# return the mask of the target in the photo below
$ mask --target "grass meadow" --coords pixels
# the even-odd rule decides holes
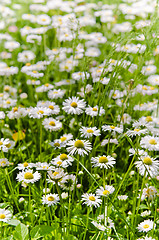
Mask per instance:
[[[110,1],[70,0],[30,0],[26,1],[10,0],[0,0],[0,7],[0,240],[104,240],[159,240],[159,234],[159,121],[159,11],[158,0],[114,0]]]

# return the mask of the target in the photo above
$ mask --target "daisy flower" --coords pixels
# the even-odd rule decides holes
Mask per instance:
[[[0,221],[3,222],[7,223],[11,218],[12,216],[11,212],[9,210],[1,209],[0,207]]]
[[[60,139],[55,139],[54,141],[49,143],[49,145],[50,145],[56,149],[61,149],[61,147],[65,147],[64,146]]]
[[[72,165],[72,163],[74,160],[72,157],[64,153],[57,156],[57,157],[52,159],[51,164],[52,164],[58,167],[62,167],[65,168]]]
[[[136,128],[132,130],[128,130],[126,133],[127,136],[131,137],[136,136],[140,136],[142,134],[146,134],[147,133],[147,129],[140,129]]]
[[[65,176],[67,175],[65,174],[63,169],[59,168],[55,168],[54,170],[48,172],[48,178],[49,176],[48,182],[52,182],[59,181]]]
[[[143,200],[147,198],[149,199],[147,200],[152,200],[156,198],[157,192],[156,188],[154,186],[150,186],[148,187],[143,189],[142,193],[141,200]]]
[[[43,116],[47,116],[51,114],[51,109],[46,108],[42,107],[34,107],[36,108],[32,108],[28,109],[29,115],[30,118],[34,118],[39,119],[45,117]]]
[[[10,165],[10,163],[7,158],[3,158],[1,159],[0,160],[0,167],[5,167]]]
[[[99,197],[100,196],[95,196],[97,195],[91,193],[87,194],[89,193],[85,193],[82,195],[82,200],[84,205],[85,204],[88,206],[93,207],[91,206],[99,207],[101,205],[102,201]]]
[[[67,147],[67,151],[72,155],[77,153],[82,156],[84,156],[84,154],[88,155],[88,151],[89,153],[92,149],[91,143],[87,140],[88,141],[84,140],[81,140],[77,139],[75,140],[71,140],[66,144],[70,147]]]
[[[62,108],[66,113],[70,114],[74,114],[81,115],[79,114],[83,113],[83,111],[85,108],[86,103],[85,102],[83,99],[81,100],[80,101],[78,97],[74,97],[70,98],[70,97],[64,101],[63,104],[63,108]]]
[[[79,130],[81,134],[81,137],[89,138],[93,136],[94,135],[95,136],[99,136],[100,134],[100,130],[97,129],[97,127],[86,127],[82,126]]]
[[[136,239],[138,240],[157,240],[155,239],[154,238],[145,236],[146,237],[140,238]]]
[[[57,89],[59,90],[53,89],[55,90],[50,90],[48,93],[48,98],[53,99],[63,98],[64,94],[65,94],[65,90]]]
[[[23,163],[19,163],[16,168],[20,170],[24,170],[29,168],[33,168],[34,166],[34,164],[32,163],[25,162]]]
[[[118,199],[122,201],[126,201],[128,197],[127,195],[118,195]]]
[[[140,142],[141,147],[142,147],[149,150],[150,151],[159,151],[159,137],[156,137],[148,135],[144,137],[143,137]]]
[[[52,193],[48,194],[45,196],[45,194],[42,198],[42,204],[47,204],[48,206],[49,208],[49,206],[58,205],[56,204],[60,201],[59,198],[58,194],[50,194]]]
[[[63,134],[60,138],[61,143],[64,145],[66,145],[68,141],[72,139],[73,137],[74,136],[70,133],[68,134]]]
[[[33,173],[33,170],[28,169],[28,170],[23,171],[18,174],[16,178],[19,182],[30,183],[34,183],[40,179],[41,177],[40,173],[36,171],[37,172]]]
[[[97,228],[101,231],[105,231],[106,229],[107,228],[103,225],[95,221],[90,222]]]
[[[110,156],[108,156],[102,155],[104,156],[93,157],[92,156],[91,161],[93,165],[93,167],[97,167],[104,168],[109,169],[107,168],[113,167],[113,166],[116,162],[114,158]]]
[[[105,114],[105,109],[104,111],[103,107],[100,107],[100,109],[97,105],[93,107],[89,106],[87,107],[85,111],[87,115],[90,115],[92,117],[100,115],[98,116],[100,116],[104,114]]]
[[[103,125],[102,128],[103,131],[108,131],[116,133],[116,132],[121,133],[123,132],[123,129],[118,127],[116,127],[112,125]]]
[[[148,172],[152,178],[153,178],[158,175],[159,169],[159,161],[155,159],[150,157],[149,155],[145,155],[140,157],[140,161],[137,161],[134,163],[138,169],[140,174],[141,174],[143,177],[145,173],[146,175],[147,176],[148,176]]]
[[[59,182],[61,188],[65,190],[69,190],[73,191],[75,184],[77,184],[76,176],[72,174],[69,175],[69,174],[65,176],[64,176],[61,182]]]
[[[53,131],[57,131],[61,129],[62,127],[62,123],[60,121],[56,120],[55,119],[50,117],[51,118],[45,118],[42,123],[43,124],[45,129],[51,131],[49,132]]]
[[[97,195],[106,197],[111,194],[115,191],[115,188],[113,186],[107,185],[103,188],[102,185],[98,190],[97,188],[96,193]]]
[[[147,232],[151,230],[156,227],[156,223],[155,225],[153,221],[148,219],[149,220],[145,220],[139,224],[137,228],[139,232]]]
[[[4,152],[8,152],[9,147],[8,149],[7,145],[8,147],[10,143],[10,141],[7,137],[7,139],[1,138],[0,141],[0,150],[2,150]]]

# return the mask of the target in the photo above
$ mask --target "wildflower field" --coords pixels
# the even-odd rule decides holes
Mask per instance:
[[[53,240],[159,240],[159,233],[159,102],[159,6],[157,0],[105,0],[101,1],[77,0],[0,0],[0,240],[34,240],[38,239]]]

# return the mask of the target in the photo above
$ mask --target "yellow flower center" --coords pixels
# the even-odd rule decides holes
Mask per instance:
[[[15,107],[13,108],[13,112],[15,112],[19,110],[17,109],[19,108]]]
[[[23,166],[26,167],[28,167],[28,163],[26,162],[24,162]]]
[[[0,97],[3,97],[4,94],[2,93],[0,93]]]
[[[38,72],[35,70],[31,72],[36,73]]]
[[[107,163],[108,162],[108,158],[104,156],[103,156],[99,158],[99,163]]]
[[[7,100],[6,103],[9,104],[11,103],[10,100]]]
[[[157,143],[155,139],[150,139],[149,142],[151,145],[156,145]]]
[[[77,140],[74,145],[76,148],[83,148],[84,147],[84,143],[80,140]]]
[[[149,228],[150,227],[149,224],[146,224],[142,227],[145,229]]]
[[[54,172],[53,175],[54,176],[58,175],[60,173],[58,172]]]
[[[65,154],[61,154],[60,156],[60,160],[64,160],[68,159],[67,155]]]
[[[61,144],[57,142],[55,143],[54,144],[55,147],[59,147],[60,145]]]
[[[27,63],[24,65],[28,66],[31,66],[31,63]]]
[[[54,110],[54,106],[50,105],[49,104],[49,108],[52,110]]]
[[[34,177],[32,173],[28,172],[24,174],[24,179],[33,179]]]
[[[8,149],[9,148],[11,147],[11,144],[9,143],[5,145]]]
[[[89,196],[89,200],[91,201],[95,201],[95,197],[93,196]]]
[[[48,166],[43,166],[43,169],[48,169]]]
[[[151,116],[147,116],[146,119],[147,122],[151,122],[152,121],[152,117]]]
[[[63,142],[68,139],[66,137],[62,137],[60,138],[61,142]]]
[[[77,107],[77,103],[76,102],[72,102],[71,105],[71,107],[76,108]]]
[[[44,21],[42,22],[45,22],[47,20],[44,18],[40,20]]]
[[[150,87],[150,90],[154,90],[155,88],[154,87]]]
[[[46,83],[45,86],[48,87],[49,85],[49,83]]]
[[[5,86],[7,87],[4,87],[4,91],[9,91],[10,87],[9,86]]]
[[[0,214],[0,219],[5,219],[6,215],[5,217],[5,214]]]
[[[0,164],[2,165],[0,166],[5,166],[6,165],[6,161],[4,159]]]
[[[38,113],[43,114],[44,114],[44,111],[43,110],[39,110],[37,113],[40,114]]]
[[[0,141],[0,145],[3,145],[3,143],[4,142]]]
[[[98,109],[94,107],[93,108],[92,110],[96,112],[97,110],[98,112]]]
[[[88,133],[92,133],[95,132],[91,129],[87,129],[87,130]]]
[[[50,121],[49,124],[51,126],[55,126],[55,122],[54,121]]]
[[[103,195],[108,195],[110,192],[108,190],[104,190],[103,193]]]
[[[134,131],[139,132],[141,130],[139,129],[134,129]]]
[[[53,196],[49,196],[48,199],[48,201],[54,201],[54,197]]]
[[[147,87],[145,86],[142,87],[143,90],[147,90]]]
[[[115,126],[110,126],[111,129],[115,129]]]
[[[62,161],[58,161],[57,164],[60,165],[62,164]]]
[[[146,157],[143,159],[143,163],[147,165],[152,165],[152,161],[150,157]]]

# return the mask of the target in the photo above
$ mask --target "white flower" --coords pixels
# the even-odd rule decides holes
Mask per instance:
[[[92,149],[91,144],[87,139],[87,141],[85,140],[81,140],[77,139],[75,140],[71,140],[66,144],[70,147],[67,147],[67,151],[72,155],[77,153],[82,156],[84,156],[84,154],[88,155],[88,151],[89,153]]]
[[[150,151],[159,151],[159,137],[155,137],[147,135],[148,136],[146,136],[142,138],[141,137],[140,146]]]
[[[156,223],[155,225],[154,222],[151,220],[145,220],[139,224],[137,228],[139,232],[147,232],[151,230],[156,227]]]
[[[103,107],[98,108],[97,104],[96,106],[93,107],[89,106],[87,107],[85,111],[87,115],[90,115],[92,117],[100,115],[98,116],[100,116],[104,114],[105,114],[105,109],[104,111]]]
[[[106,197],[111,194],[115,191],[115,188],[114,187],[109,185],[105,185],[104,189],[103,187],[100,187],[100,188],[96,190],[96,193],[97,195]]]
[[[29,116],[30,118],[34,118],[39,119],[45,117],[43,116],[47,116],[51,114],[51,109],[46,108],[42,107],[37,107],[28,109],[29,111]]]
[[[40,173],[37,172],[37,170],[34,174],[33,171],[34,170],[28,170],[30,169],[23,171],[18,174],[16,178],[19,182],[30,183],[34,183],[40,179],[41,177]]]
[[[43,25],[49,25],[51,23],[51,19],[48,15],[44,14],[40,15],[38,15],[36,20],[38,24]]]
[[[48,194],[45,196],[45,194],[42,198],[42,204],[47,204],[49,206],[57,205],[58,201],[59,203],[59,198],[58,194],[50,194],[52,193]]]
[[[63,98],[64,94],[65,94],[65,90],[57,89],[59,90],[53,89],[55,90],[50,90],[48,93],[48,98],[53,99]]]
[[[82,196],[82,201],[84,201],[83,204],[87,204],[86,205],[91,207],[93,206],[98,207],[101,205],[102,201],[99,197],[100,196],[95,196],[97,195],[91,193],[87,194],[89,193],[84,193]]]
[[[31,51],[29,50],[28,50],[18,53],[18,60],[17,58],[18,62],[22,62],[25,63],[29,62],[35,58],[35,54]]]
[[[52,159],[51,164],[52,164],[56,166],[65,168],[72,165],[72,163],[74,160],[72,157],[64,153],[57,156],[57,157]]]
[[[126,195],[118,195],[118,199],[122,201],[127,201],[125,200],[129,197]]]
[[[83,113],[83,111],[85,108],[86,103],[85,102],[83,99],[81,100],[80,101],[78,97],[74,97],[70,98],[70,97],[63,102],[63,107],[62,109],[69,114],[74,114],[81,115],[79,114]]]
[[[150,186],[148,187],[143,189],[142,193],[141,200],[143,200],[147,198],[148,198],[149,201],[155,199],[157,194],[157,191],[155,187],[154,186]]]
[[[96,167],[105,168],[107,169],[113,167],[113,166],[116,162],[114,158],[110,156],[108,156],[102,155],[104,156],[93,157],[92,156],[91,161],[93,165],[91,166]]]
[[[53,171],[49,171],[48,174],[48,178],[49,176],[48,182],[52,182],[59,181],[65,176],[67,175],[65,174],[63,169],[59,168],[55,168]]]
[[[7,223],[11,218],[12,216],[11,212],[9,210],[1,209],[0,207],[0,221],[3,222]]]
[[[10,164],[10,163],[7,158],[4,158],[0,159],[0,167],[3,167],[11,165]]]
[[[102,225],[99,223],[95,221],[90,222],[97,228],[102,231],[105,231],[106,229],[107,228],[103,225]]]
[[[100,134],[100,130],[99,130],[95,127],[86,127],[82,126],[79,130],[81,134],[81,137],[89,138],[93,136],[94,135],[95,136],[99,136]]]
[[[146,134],[148,130],[146,129],[140,129],[136,128],[132,130],[128,130],[126,133],[127,136],[131,137],[136,136],[140,136],[142,134]]]
[[[51,118],[45,118],[42,123],[43,124],[45,129],[51,131],[49,132],[53,131],[57,131],[61,129],[62,127],[62,123],[60,121],[56,120],[55,119],[50,117]]]
[[[141,71],[143,75],[149,75],[157,73],[156,72],[157,67],[153,65],[149,65],[147,66],[143,66],[142,71]]]
[[[147,210],[143,212],[142,211],[141,216],[144,217],[149,216],[151,213],[150,209],[149,211]]]
[[[108,131],[122,133],[123,131],[123,129],[118,127],[116,127],[112,125],[103,125],[102,128],[103,131]]]
[[[7,137],[7,139],[1,138],[0,141],[0,150],[2,150],[4,152],[8,152],[9,147],[8,146],[10,145],[10,141]]]

